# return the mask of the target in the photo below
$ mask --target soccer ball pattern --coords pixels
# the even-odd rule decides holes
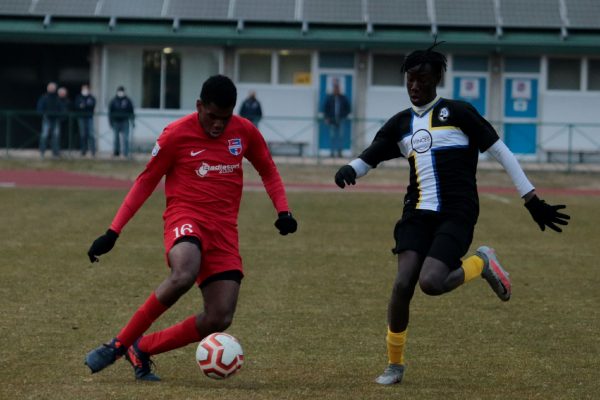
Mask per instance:
[[[234,374],[242,367],[244,359],[243,350],[238,340],[231,335],[221,332],[217,332],[209,335],[202,340],[197,347],[196,356],[196,360],[200,368],[205,375],[214,379],[224,379]]]

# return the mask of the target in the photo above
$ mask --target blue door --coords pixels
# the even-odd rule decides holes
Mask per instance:
[[[536,154],[536,147],[537,131],[535,123],[504,123],[504,141],[507,146],[513,153],[522,154]]]

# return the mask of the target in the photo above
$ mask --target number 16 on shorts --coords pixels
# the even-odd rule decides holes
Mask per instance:
[[[175,235],[175,239],[177,239],[183,236],[189,236],[193,234],[194,233],[192,224],[187,223],[174,228],[173,231]]]

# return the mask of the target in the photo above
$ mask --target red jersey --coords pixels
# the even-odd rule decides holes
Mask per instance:
[[[242,157],[248,159],[260,175],[267,192],[278,212],[289,211],[284,186],[262,135],[252,123],[237,116],[232,116],[222,134],[217,138],[210,137],[200,125],[197,113],[193,113],[168,125],[159,137],[152,152],[152,156],[143,172],[139,175],[119,209],[110,227],[118,234],[151,194],[164,175],[165,177],[166,210],[163,215],[164,220],[180,216],[190,216],[201,222],[223,222],[237,225],[237,219],[243,186]]]

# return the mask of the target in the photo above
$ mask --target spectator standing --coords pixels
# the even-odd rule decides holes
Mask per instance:
[[[80,137],[81,155],[86,156],[89,147],[92,157],[95,157],[96,152],[96,148],[93,123],[93,117],[96,104],[96,99],[90,92],[89,85],[85,84],[81,86],[81,92],[77,96],[75,100],[75,110],[78,114],[78,121]]]
[[[119,86],[116,91],[116,95],[111,101],[109,105],[109,121],[114,133],[114,147],[113,156],[118,157],[121,153],[121,139],[123,143],[123,155],[125,158],[129,157],[130,131],[130,122],[132,127],[135,127],[134,117],[135,119],[133,101],[126,95],[124,86]]]
[[[325,120],[329,127],[331,157],[342,157],[343,143],[343,129],[345,121],[351,110],[350,103],[346,96],[341,93],[340,84],[338,79],[334,79],[333,82],[332,93],[327,96],[324,105],[324,109],[323,109]]]
[[[69,128],[71,123],[69,114],[72,110],[73,105],[68,95],[68,90],[66,87],[60,86],[57,91],[59,100],[63,107],[59,121],[60,128],[59,132],[67,132],[70,138],[70,135],[71,130]],[[60,146],[61,140],[59,135],[58,141]]]
[[[61,102],[64,106],[64,108],[63,112],[70,111],[71,107],[71,102],[68,96],[68,89],[65,87],[60,86],[62,87],[59,87],[57,93],[58,93],[58,97]]]
[[[62,112],[64,112],[64,107],[57,94],[57,85],[54,81],[47,84],[47,92],[39,98],[36,109],[38,113],[42,113],[42,130],[40,138],[39,150],[42,158],[44,158],[48,140],[50,136],[53,157],[58,157],[60,154],[60,124],[59,117]]]
[[[239,115],[249,120],[257,127],[258,127],[259,122],[262,118],[262,110],[260,102],[257,100],[255,91],[250,91],[248,97],[245,99],[240,108]]]

